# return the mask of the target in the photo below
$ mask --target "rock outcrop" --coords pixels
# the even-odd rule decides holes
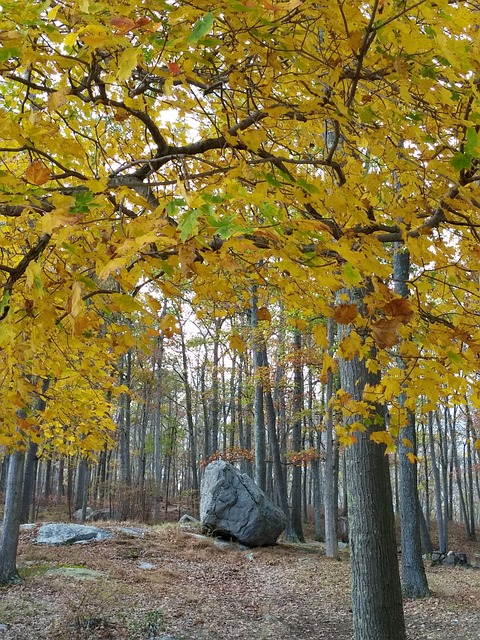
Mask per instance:
[[[249,547],[274,545],[286,525],[286,517],[282,510],[273,503],[259,488],[248,475],[242,474],[229,463],[222,461],[214,461],[207,466],[201,486],[200,503],[200,515],[203,531],[221,537],[232,538]]]

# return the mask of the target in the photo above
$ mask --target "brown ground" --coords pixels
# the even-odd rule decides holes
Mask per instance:
[[[280,544],[275,547],[245,551],[218,549],[211,541],[193,537],[172,525],[148,528],[142,540],[122,535],[104,542],[62,547],[37,546],[33,544],[34,532],[22,533],[18,564],[25,579],[22,585],[0,590],[0,640],[87,639],[146,640],[153,637],[172,640],[351,640],[351,613],[349,609],[349,557],[344,551],[340,561],[327,560],[319,544],[294,545]],[[433,597],[420,601],[406,601],[405,608],[409,640],[478,640],[480,636],[480,569],[429,567],[427,571]],[[79,566],[103,572],[106,576],[83,580],[49,571],[63,566]],[[465,542],[453,536],[452,547],[459,551],[466,551],[472,561],[480,562],[480,544]],[[150,562],[155,568],[141,569],[140,562]]]

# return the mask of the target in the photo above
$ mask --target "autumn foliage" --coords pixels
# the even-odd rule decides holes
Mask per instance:
[[[0,18],[0,349],[2,422],[1,443],[16,446],[28,436],[64,451],[101,449],[113,428],[111,404],[119,390],[117,365],[120,355],[144,338],[132,331],[131,317],[140,320],[146,332],[162,332],[168,339],[178,332],[173,316],[160,317],[163,298],[177,298],[188,290],[194,305],[209,301],[231,314],[246,310],[253,285],[259,291],[260,320],[267,323],[277,303],[314,334],[319,350],[327,347],[324,317],[350,327],[337,350],[343,359],[358,355],[384,374],[380,387],[367,391],[378,401],[395,405],[402,390],[406,393],[404,408],[428,411],[443,402],[469,402],[479,407],[478,364],[480,341],[478,159],[480,153],[478,73],[480,41],[475,4],[449,1],[400,3],[390,0],[363,2],[224,2],[102,1],[22,2],[3,0]],[[392,251],[409,250],[412,265],[408,301],[392,293]],[[49,383],[43,415],[33,409],[45,378]],[[364,309],[350,302],[347,291],[357,288],[364,290]],[[247,342],[236,332],[230,345],[242,352]],[[343,406],[344,411],[368,413],[368,397],[362,407]]]

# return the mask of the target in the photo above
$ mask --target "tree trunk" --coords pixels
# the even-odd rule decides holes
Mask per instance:
[[[333,409],[331,405],[331,401],[333,396],[333,373],[330,368],[327,373],[327,378],[325,399],[326,417],[326,442],[325,465],[325,489],[324,506],[325,528],[326,557],[338,559],[338,535],[337,531],[338,513],[338,456],[335,455],[337,447],[334,434],[333,423]],[[327,328],[328,349],[330,357],[333,353],[334,342],[335,334],[335,329],[333,320],[329,318]]]
[[[417,452],[415,417],[412,411],[407,410],[407,424],[402,428],[399,439],[398,451],[399,469],[399,496],[401,508],[402,581],[403,594],[409,598],[419,598],[427,596],[429,592],[425,570],[422,558],[417,477],[417,459],[408,459],[408,454],[416,456]],[[410,256],[407,250],[397,249],[394,254],[394,269],[395,291],[404,298],[408,298],[408,291],[407,282],[409,278],[410,266]],[[397,365],[401,370],[406,371],[406,364],[401,358],[397,358]],[[402,393],[398,399],[400,407],[405,407],[406,394]]]
[[[466,413],[466,442],[467,464],[467,476],[468,482],[466,487],[469,509],[468,508],[469,516],[468,531],[470,540],[476,540],[475,521],[474,485],[473,481],[472,444],[472,435],[473,423],[468,403],[465,407]]]
[[[302,447],[302,421],[303,399],[303,379],[301,350],[302,346],[302,341],[300,332],[295,329],[294,336],[294,368],[293,411],[292,446],[293,452],[299,452]],[[292,471],[292,479],[291,498],[292,506],[291,510],[292,526],[300,542],[305,542],[302,524],[302,467],[301,463],[293,464]]]
[[[346,452],[347,460],[348,503],[351,551],[352,601],[354,632],[354,640],[405,640],[406,636],[402,604],[402,596],[396,545],[389,467],[384,445],[375,444],[370,438],[373,431],[385,430],[385,411],[378,405],[368,420],[358,415],[350,415],[346,420],[346,426],[355,422],[362,422],[364,431],[354,431],[356,442],[348,447]],[[340,364],[342,389],[349,394],[354,401],[362,401],[365,384],[376,386],[380,381],[380,375],[369,372],[365,360],[356,355],[348,360],[342,358]],[[350,291],[351,302],[356,302],[360,309],[363,305],[364,290]]]
[[[433,430],[433,413],[429,411],[428,418],[428,424],[430,444],[430,457],[434,476],[435,494],[437,519],[437,523],[439,543],[439,550],[443,553],[447,553],[448,541],[448,536],[447,523],[444,517],[443,506],[441,491],[441,483],[440,472],[437,460]]]
[[[220,361],[219,354],[220,332],[222,321],[222,319],[216,318],[214,322],[215,330],[214,336],[213,351],[212,376],[212,393],[210,414],[211,416],[211,444],[213,454],[219,450],[219,443],[218,439],[219,433],[219,367]]]
[[[197,494],[199,487],[198,483],[197,462],[197,458],[196,439],[195,428],[193,419],[192,394],[188,373],[188,368],[187,353],[184,334],[182,326],[180,337],[181,339],[182,356],[183,378],[185,393],[185,405],[188,431],[189,441],[189,458],[192,477],[192,490]]]
[[[273,464],[274,481],[281,507],[287,518],[287,523],[285,533],[287,540],[295,542],[299,542],[297,536],[293,529],[288,501],[286,473],[282,468],[280,448],[279,444],[276,421],[276,414],[270,386],[265,389],[265,403],[268,431],[272,456]],[[265,346],[262,347],[262,364],[265,369],[269,369],[268,356]]]
[[[264,392],[262,376],[262,362],[261,339],[259,335],[257,298],[254,292],[251,301],[251,323],[253,339],[254,392],[254,430],[255,452],[255,482],[262,491],[266,491],[266,442],[265,427],[264,404]]]
[[[121,406],[122,404],[121,417],[119,420],[119,434],[120,456],[120,477],[121,483],[127,485],[131,484],[130,442],[131,422],[131,396],[129,392],[121,395]],[[132,354],[130,349],[126,355],[126,371],[121,373],[121,384],[125,384],[130,391],[131,385]]]
[[[9,457],[9,466],[6,485],[6,492],[3,523],[0,540],[0,584],[16,583],[21,580],[16,567],[16,558],[19,535],[20,519],[22,504],[22,486],[24,469],[25,453],[22,451],[16,451]]]
[[[30,518],[32,514],[32,508],[35,489],[35,481],[36,477],[38,444],[36,443],[30,442],[28,448],[24,465],[24,473],[23,490],[21,514],[20,517],[22,523],[30,522]]]

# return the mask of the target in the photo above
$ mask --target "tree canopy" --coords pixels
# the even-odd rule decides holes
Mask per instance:
[[[338,347],[341,357],[365,356],[370,371],[385,370],[380,385],[367,388],[362,402],[338,395],[345,412],[367,415],[372,400],[396,404],[403,389],[407,397],[384,440],[388,446],[403,422],[405,409],[414,409],[422,396],[426,412],[439,402],[470,402],[479,408],[478,363],[480,340],[478,157],[480,153],[479,81],[480,39],[476,2],[371,0],[362,3],[252,0],[173,2],[158,0],[1,1],[0,21],[0,288],[1,404],[12,411],[2,413],[1,443],[16,445],[24,436],[43,438],[62,450],[101,448],[113,425],[109,409],[112,394],[120,392],[115,369],[119,356],[135,342],[132,313],[151,334],[176,332],[174,316],[160,315],[161,299],[190,294],[195,305],[214,304],[218,314],[247,308],[255,286],[265,322],[269,306],[281,301],[297,328],[311,328],[320,347],[327,347],[325,317],[353,326]],[[393,251],[409,251],[411,265],[408,300],[393,292]],[[48,400],[41,423],[30,408],[45,379],[49,379]],[[365,288],[364,309],[349,300],[348,289]],[[325,355],[325,371],[337,364]]]

